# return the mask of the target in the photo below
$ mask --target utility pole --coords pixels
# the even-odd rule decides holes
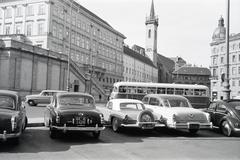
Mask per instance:
[[[71,3],[70,8],[70,22],[69,26],[70,24],[69,31],[69,48],[68,57],[67,72],[67,90],[69,93],[70,89],[70,64],[71,50],[71,41],[72,27],[72,9],[73,1],[69,2]]]
[[[230,95],[231,89],[230,91],[229,74],[229,28],[230,12],[230,0],[226,0],[227,6],[226,21],[226,41],[225,39],[226,46],[226,79],[224,81],[223,87],[224,86],[223,92],[224,94],[223,98],[224,100],[228,100],[230,99]]]

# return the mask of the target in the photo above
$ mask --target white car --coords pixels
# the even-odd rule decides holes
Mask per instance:
[[[44,90],[40,93],[35,95],[27,95],[26,98],[25,102],[26,102],[31,106],[35,106],[39,104],[49,104],[51,99],[53,95],[59,92],[65,92],[67,91],[55,90]]]
[[[153,129],[157,123],[156,121],[155,123],[155,117],[151,111],[147,110],[142,102],[138,100],[128,99],[112,99],[107,103],[106,107],[99,109],[102,114],[103,112],[103,116],[106,123],[111,125],[114,132],[118,132],[121,128],[128,127],[135,127],[143,129]]]
[[[189,130],[190,133],[195,133],[200,129],[208,129],[212,128],[212,124],[210,121],[210,116],[209,114],[197,109],[192,108],[191,104],[190,103],[185,97],[176,95],[151,94],[147,94],[149,95],[144,96],[143,100],[142,100],[146,107],[147,108],[151,110],[156,114],[154,115],[158,115],[159,121],[161,123],[165,124],[165,126],[169,128],[180,129],[185,129]]]

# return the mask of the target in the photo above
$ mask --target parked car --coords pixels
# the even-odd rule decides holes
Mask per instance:
[[[49,104],[53,95],[60,92],[65,92],[67,91],[55,90],[44,90],[40,93],[35,95],[27,95],[26,98],[26,102],[31,106],[35,106],[39,104]]]
[[[51,104],[47,105],[44,115],[45,126],[49,127],[50,137],[54,138],[58,137],[59,132],[76,131],[80,131],[91,132],[95,138],[99,138],[100,132],[106,128],[103,125],[103,114],[96,110],[95,101],[93,96],[84,93],[74,92],[61,92],[63,93],[58,93],[54,95],[52,99]]]
[[[112,128],[114,132],[119,132],[121,128],[126,127],[135,127],[143,129],[152,129],[156,126],[155,118],[151,111],[147,110],[146,110],[144,105],[141,101],[137,100],[129,99],[112,99],[108,101],[108,102],[105,109],[102,112],[104,116],[105,123],[111,124]]]
[[[240,134],[240,100],[234,99],[235,100],[224,101],[220,100],[216,101],[210,103],[209,108],[207,108],[206,112],[210,114],[211,118],[212,123],[213,121],[213,126],[219,127],[224,135],[229,136],[233,135],[234,134]]]
[[[159,118],[159,122],[165,124],[165,126],[169,128],[180,129],[185,129],[189,130],[190,133],[195,133],[199,131],[199,129],[208,129],[212,128],[212,124],[210,121],[210,116],[209,114],[197,109],[192,108],[192,107],[189,101],[185,97],[178,95],[173,95],[153,94],[149,94],[144,96],[143,100],[142,100],[146,107],[147,108],[153,110],[153,112],[157,115],[159,115],[158,120]]]
[[[5,90],[0,90],[0,139],[4,141],[7,141],[5,140],[10,139],[14,141],[14,142],[18,142],[18,140],[21,135],[25,129],[27,125],[27,120],[25,107],[22,103],[21,98],[17,92]]]

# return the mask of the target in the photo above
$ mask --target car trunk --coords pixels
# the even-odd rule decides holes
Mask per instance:
[[[10,110],[4,109],[0,109],[0,134],[3,134],[3,132],[5,129],[7,133],[11,133],[12,131],[11,119],[14,114],[15,116],[15,112]]]

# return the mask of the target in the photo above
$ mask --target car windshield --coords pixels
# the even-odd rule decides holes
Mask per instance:
[[[14,109],[15,107],[15,102],[13,98],[14,97],[0,95],[0,108],[3,109]]]
[[[123,110],[144,110],[144,108],[143,104],[139,103],[120,103],[120,109]]]
[[[184,99],[176,98],[164,98],[163,101],[164,106],[167,107],[190,107],[188,101]]]
[[[71,107],[71,105],[89,107],[94,107],[94,102],[93,98],[88,96],[72,95],[63,95],[65,96],[60,96],[59,99],[59,104],[62,105],[66,106],[70,105]]]

